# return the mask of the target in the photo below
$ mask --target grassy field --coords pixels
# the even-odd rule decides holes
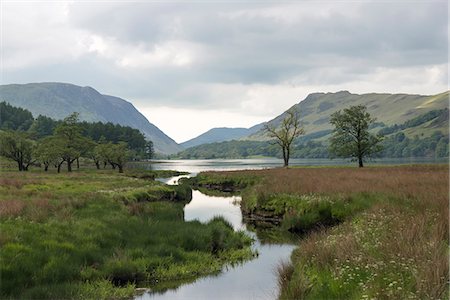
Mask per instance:
[[[196,221],[184,222],[183,207],[190,200],[191,190],[188,186],[170,187],[148,179],[162,174],[137,172],[121,175],[111,170],[88,170],[63,173],[37,171],[23,172],[8,171],[8,167],[4,167],[0,174],[0,261],[1,299],[105,299],[130,298],[135,292],[136,285],[150,287],[156,290],[176,286],[176,282],[190,281],[203,275],[220,272],[224,264],[235,263],[253,256],[250,248],[251,240],[241,232],[235,233],[228,222],[220,218],[215,218],[206,225]]]
[[[448,258],[449,166],[396,166],[392,167],[356,168],[302,168],[228,172],[220,173],[215,172],[202,174],[202,186],[220,186],[221,181],[231,183],[235,177],[237,185],[242,187],[246,177],[249,182],[243,193],[242,210],[248,216],[258,216],[262,218],[277,218],[284,230],[300,233],[304,235],[289,262],[281,263],[278,269],[281,292],[279,299],[448,299],[448,285],[449,275]]]

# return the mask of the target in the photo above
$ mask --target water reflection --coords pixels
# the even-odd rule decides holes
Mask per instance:
[[[255,233],[247,230],[246,226],[242,220],[242,214],[239,206],[240,196],[222,197],[208,196],[198,191],[193,191],[193,197],[191,202],[185,206],[185,221],[198,220],[205,223],[215,216],[220,215],[227,219],[233,226],[235,230],[245,230],[247,234],[253,236],[256,240],[253,246],[258,251],[259,256],[252,260],[236,266],[228,266],[222,273],[217,276],[210,276],[201,278],[196,281],[162,293],[147,293],[136,299],[229,299],[272,299],[276,298],[278,291],[276,283],[277,279],[276,275],[274,271],[280,260],[287,260],[295,246],[288,244],[261,244]]]
[[[269,168],[282,167],[283,163],[281,159],[273,158],[266,158],[262,159],[220,159],[198,160],[156,160],[148,162],[141,162],[129,165],[133,168],[141,168],[151,170],[173,170],[190,172],[194,176],[198,173],[204,171],[218,171],[233,170],[256,169],[264,169]],[[410,164],[433,163],[447,163],[448,159],[422,158],[398,158],[394,159],[386,158],[381,159],[375,159],[367,162],[366,166],[375,165]],[[357,166],[354,162],[342,159],[290,159],[290,166],[329,166],[336,165]]]

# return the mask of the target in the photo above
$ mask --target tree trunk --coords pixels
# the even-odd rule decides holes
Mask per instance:
[[[118,164],[119,172],[119,173],[123,173],[123,165],[122,164]]]
[[[97,161],[95,161],[96,168],[99,169],[100,169],[100,163]]]
[[[71,159],[67,160],[67,168],[68,172],[72,172],[72,165],[71,167],[72,161],[69,160]]]
[[[283,154],[284,166],[284,167],[288,167],[288,156],[287,149],[285,148],[282,149]]]
[[[47,173],[49,165],[47,164],[45,164],[44,167],[44,171],[46,171]]]
[[[57,167],[57,173],[60,173],[61,167],[64,162],[65,161],[63,161],[59,163]]]
[[[109,164],[113,167],[111,168],[115,170],[116,168],[115,164],[111,163]]]
[[[359,156],[358,158],[359,168],[362,168],[363,166],[363,161],[362,156]]]
[[[77,164],[77,168],[78,170],[80,166],[79,163],[79,158],[76,159]]]
[[[19,171],[23,171],[23,166],[20,160],[18,162],[17,160],[18,166]]]

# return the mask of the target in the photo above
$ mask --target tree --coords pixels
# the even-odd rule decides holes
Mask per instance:
[[[26,138],[24,134],[22,133],[11,131],[6,132],[1,132],[0,137],[0,155],[13,160],[17,162],[19,171],[27,171],[30,164],[31,164],[35,161],[33,157],[34,145],[32,141]]]
[[[59,141],[62,144],[60,156],[67,164],[68,172],[72,172],[72,163],[80,157],[84,149],[85,138],[81,134],[81,129],[78,123],[79,119],[78,118],[79,114],[75,112],[69,116],[64,119],[62,123],[58,125],[55,129],[55,133],[54,135]]]
[[[51,137],[46,137],[42,139],[39,143],[35,152],[36,157],[38,161],[44,165],[44,170],[47,171],[50,165],[54,165],[58,167],[58,174],[60,171],[60,167],[64,161],[61,158],[61,153],[64,151],[62,143],[53,136],[49,136]]]
[[[281,147],[283,156],[284,163],[284,167],[288,167],[292,143],[294,139],[305,133],[300,123],[300,119],[298,111],[293,107],[286,112],[286,116],[281,122],[280,126],[278,127],[268,122],[264,127],[264,129],[270,137],[275,139],[276,144],[277,144]]]
[[[147,159],[152,159],[154,155],[154,149],[153,142],[149,140],[150,141],[146,141],[144,149],[144,158]]]
[[[330,123],[335,126],[330,142],[330,152],[338,157],[342,157],[346,158],[350,157],[353,161],[357,160],[359,167],[363,167],[363,162],[366,157],[370,157],[374,154],[382,150],[382,146],[379,144],[383,137],[374,135],[369,132],[369,126],[377,120],[371,117],[364,105],[350,106],[342,112],[338,111],[331,115]]]
[[[0,129],[25,131],[28,130],[33,122],[33,117],[31,112],[25,109],[21,108],[15,107],[3,101],[4,102],[0,102]]]
[[[119,142],[118,144],[110,144],[109,151],[109,163],[114,167],[118,167],[119,171],[119,173],[123,173],[123,169],[128,159],[129,153],[127,147],[128,149],[127,143],[123,142]]]
[[[109,163],[113,169],[119,168],[119,173],[123,173],[123,169],[127,160],[128,160],[130,154],[128,150],[128,145],[124,142],[119,142],[118,144],[114,144],[110,142],[104,143],[98,144],[95,148],[95,152],[98,163],[96,161],[97,168],[99,168],[99,161],[103,161],[106,167],[106,163]]]

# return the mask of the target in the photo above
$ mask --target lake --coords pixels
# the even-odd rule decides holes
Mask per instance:
[[[154,160],[147,162],[132,163],[129,167],[136,168],[142,168],[150,170],[173,170],[190,172],[194,175],[199,172],[212,170],[217,171],[233,170],[256,169],[274,168],[283,166],[283,160],[275,158],[265,158],[261,159],[220,159],[198,160]],[[366,162],[366,166],[375,165],[412,164],[448,163],[448,159],[418,158],[396,158],[392,159],[388,158],[384,158]],[[337,159],[290,159],[290,166],[335,166],[339,165],[352,166],[357,166],[356,162],[350,162],[349,160]]]

